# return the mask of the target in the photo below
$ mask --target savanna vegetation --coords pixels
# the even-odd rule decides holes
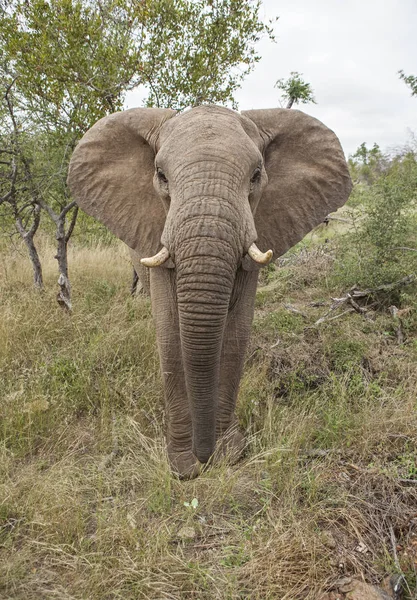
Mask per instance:
[[[256,46],[262,36],[273,38],[271,23],[260,18],[260,0],[34,0],[13,0],[0,4],[0,225],[3,233],[21,235],[31,259],[35,286],[43,288],[42,265],[37,251],[35,235],[40,228],[55,233],[59,278],[59,303],[71,310],[71,292],[67,255],[68,243],[78,219],[78,208],[70,197],[66,182],[68,162],[78,140],[98,119],[122,108],[128,92],[135,88],[143,89],[145,106],[181,109],[206,102],[235,105],[235,92],[260,59]],[[97,228],[90,220],[79,219],[77,231]]]
[[[9,600],[220,599],[334,600],[348,594],[350,577],[388,588],[387,577],[395,576],[406,600],[417,599],[417,294],[417,149],[414,143],[389,155],[363,144],[349,160],[355,187],[348,204],[280,260],[263,271],[258,290],[253,332],[239,399],[239,423],[247,434],[246,456],[237,465],[213,465],[194,481],[180,481],[171,474],[164,447],[164,417],[161,381],[149,300],[143,295],[130,296],[131,266],[125,247],[100,226],[78,212],[65,186],[66,166],[74,144],[96,119],[121,107],[127,91],[140,84],[146,87],[147,105],[178,108],[209,101],[232,104],[240,81],[259,59],[254,43],[272,31],[259,19],[259,2],[218,0],[138,2],[57,0],[29,2],[14,0],[0,6],[0,118],[0,598]],[[290,79],[276,82],[287,104],[314,100],[312,88],[295,71]],[[69,311],[56,304],[56,248],[61,276],[71,276],[71,296],[60,298]],[[415,76],[400,75],[415,94]]]
[[[113,240],[75,236],[69,248],[73,287],[73,310],[69,315],[55,303],[52,242],[45,234],[38,240],[44,270],[45,292],[35,293],[30,278],[31,266],[20,242],[3,244],[1,254],[0,363],[1,367],[0,596],[9,599],[69,598],[173,598],[244,598],[315,599],[352,574],[378,584],[387,575],[402,574],[405,598],[416,598],[417,426],[417,304],[412,276],[417,270],[416,234],[416,153],[412,148],[386,158],[379,149],[362,146],[350,162],[356,188],[347,206],[273,266],[262,272],[252,338],[239,400],[239,421],[248,434],[246,457],[235,466],[214,465],[194,481],[179,481],[171,474],[163,446],[164,417],[161,385],[149,299],[129,294],[131,267],[124,246]],[[346,294],[354,288],[369,292],[351,302]]]

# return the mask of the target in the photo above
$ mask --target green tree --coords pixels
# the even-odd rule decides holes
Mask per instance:
[[[353,154],[349,156],[348,162],[352,178],[354,181],[368,184],[368,185],[377,180],[380,175],[388,168],[389,160],[387,156],[383,154],[378,144],[374,143],[372,148],[368,148],[364,141]]]
[[[44,172],[37,185],[37,201],[55,224],[58,243],[57,255],[61,281],[67,280],[66,247],[74,227],[77,211],[69,196],[65,183],[68,160],[78,139],[98,119],[122,107],[126,93],[141,84],[147,91],[146,105],[168,107],[180,110],[190,105],[209,102],[235,105],[234,95],[242,80],[260,58],[255,46],[262,35],[273,37],[271,27],[259,18],[260,0],[30,0],[9,0],[6,5],[0,5],[0,78],[7,83],[11,78],[14,82],[15,113],[19,118],[19,133],[35,130],[44,152],[38,163]],[[67,216],[72,220],[66,226]]]
[[[0,221],[1,229],[6,231],[10,236],[18,232],[26,246],[32,266],[35,288],[43,289],[43,280],[41,263],[34,239],[40,224],[40,206],[38,202],[38,197],[31,158],[33,150],[33,137],[22,130],[19,118],[15,113],[14,84],[13,80],[6,81],[0,80],[0,91],[3,101],[2,128],[0,132]]]
[[[278,79],[274,87],[280,90],[282,99],[287,103],[286,108],[289,109],[295,104],[301,103],[306,104],[311,102],[316,103],[314,96],[314,92],[310,84],[304,81],[301,74],[297,72],[291,72],[289,79]]]
[[[270,27],[259,19],[260,0],[65,0],[11,0],[8,10],[3,10],[0,38],[5,53],[13,62],[14,71],[19,74],[19,86],[33,115],[47,116],[56,125],[69,126],[79,134],[87,129],[99,118],[122,107],[126,92],[142,84],[147,90],[147,105],[178,109],[201,102],[234,103],[234,94],[243,79],[260,58],[255,46],[262,35],[273,36]]]
[[[417,96],[417,77],[412,75],[405,75],[404,71],[400,69],[399,74],[401,79],[410,87],[411,91],[412,96]]]

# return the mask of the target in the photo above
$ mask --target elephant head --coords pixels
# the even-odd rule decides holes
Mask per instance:
[[[214,450],[217,403],[224,333],[238,272],[257,270],[271,259],[280,256],[347,200],[351,189],[351,182],[342,150],[335,134],[317,120],[299,111],[283,109],[253,110],[239,113],[217,106],[200,106],[180,114],[170,110],[137,108],[110,115],[96,123],[78,144],[70,164],[69,185],[78,204],[87,212],[101,221],[141,257],[144,265],[161,269],[175,269],[175,292],[185,384],[192,421],[194,454],[202,462],[206,462]]]

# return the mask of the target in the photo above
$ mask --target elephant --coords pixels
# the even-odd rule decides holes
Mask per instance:
[[[320,121],[298,110],[277,108],[237,111],[216,105],[201,105],[176,114],[172,109],[152,108],[134,108],[107,116],[93,125],[76,146],[69,165],[68,183],[74,198],[81,208],[104,224],[129,247],[136,272],[150,293],[165,396],[167,452],[172,470],[181,478],[196,477],[213,456],[239,457],[244,447],[244,437],[238,426],[235,409],[253,315],[259,269],[286,252],[326,217],[346,202],[352,185],[342,148],[336,135]]]

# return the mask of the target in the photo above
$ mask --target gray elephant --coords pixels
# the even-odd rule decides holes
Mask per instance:
[[[85,135],[76,148],[71,161],[68,181],[74,197],[84,210],[102,222],[131,249],[132,259],[142,281],[149,282],[165,395],[168,453],[173,470],[182,477],[194,477],[215,452],[238,455],[243,446],[243,437],[237,426],[235,407],[252,320],[259,268],[286,252],[329,214],[345,203],[351,190],[351,182],[343,152],[336,135],[319,121],[299,111],[283,109],[250,110],[239,113],[219,106],[200,106],[179,114],[171,110],[138,108],[111,115],[98,121]],[[149,269],[150,278],[142,272]]]

